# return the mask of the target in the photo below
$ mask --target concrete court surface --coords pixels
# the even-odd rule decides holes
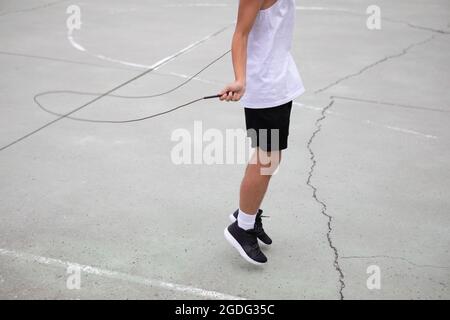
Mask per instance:
[[[290,145],[278,174],[274,177],[262,209],[272,217],[264,223],[275,244],[264,249],[270,261],[260,269],[244,262],[222,237],[230,214],[237,206],[238,189],[245,165],[174,165],[169,154],[176,143],[170,140],[173,131],[182,127],[192,132],[195,120],[201,121],[204,129],[244,128],[242,107],[213,100],[203,101],[158,118],[130,124],[89,123],[62,119],[0,152],[0,299],[173,299],[234,298],[269,299],[450,299],[450,162],[450,4],[449,0],[410,1],[310,0],[297,2],[297,22],[293,52],[308,93],[297,99],[292,113]],[[229,49],[238,1],[224,0],[157,0],[105,1],[1,0],[0,9],[0,148],[57,118],[37,107],[32,97],[45,91],[70,90],[103,93],[134,77],[167,56],[178,55],[159,68],[117,90],[116,94],[136,96],[158,93],[173,88]],[[169,94],[150,99],[120,99],[106,96],[73,115],[84,118],[118,120],[148,115],[218,91],[233,76],[229,54],[185,86]],[[96,97],[62,92],[40,96],[40,102],[53,112],[66,113]],[[368,30],[366,8],[376,4],[381,10],[381,30]],[[81,27],[69,34],[67,22],[74,24],[66,10],[71,4],[81,8]],[[80,272],[80,289],[69,290],[66,282],[74,265]],[[369,290],[366,282],[379,275],[380,287]],[[179,52],[193,43],[191,50]]]

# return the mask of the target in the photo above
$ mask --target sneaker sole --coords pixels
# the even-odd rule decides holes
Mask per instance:
[[[265,263],[258,262],[250,258],[246,253],[241,246],[237,241],[230,233],[228,230],[228,228],[225,228],[224,233],[225,238],[239,253],[246,261],[252,264],[257,265],[264,265]]]

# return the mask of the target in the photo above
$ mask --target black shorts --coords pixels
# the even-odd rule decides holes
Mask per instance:
[[[247,134],[251,139],[251,144],[253,148],[258,147],[265,151],[274,151],[286,149],[288,145],[288,141],[290,118],[292,105],[292,101],[288,102],[289,103],[274,107],[257,109],[245,108],[245,115]]]

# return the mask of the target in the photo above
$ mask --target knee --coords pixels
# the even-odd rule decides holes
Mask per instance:
[[[260,171],[261,175],[269,176],[269,177],[273,175],[275,173],[279,166],[281,161],[281,151],[270,152],[266,152],[262,151],[258,157],[258,164]]]

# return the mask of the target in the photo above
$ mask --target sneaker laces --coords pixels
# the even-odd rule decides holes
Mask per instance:
[[[266,218],[270,216],[262,215],[257,215],[257,216],[255,220],[255,228],[254,228],[257,233],[264,231],[262,223],[262,218]]]

